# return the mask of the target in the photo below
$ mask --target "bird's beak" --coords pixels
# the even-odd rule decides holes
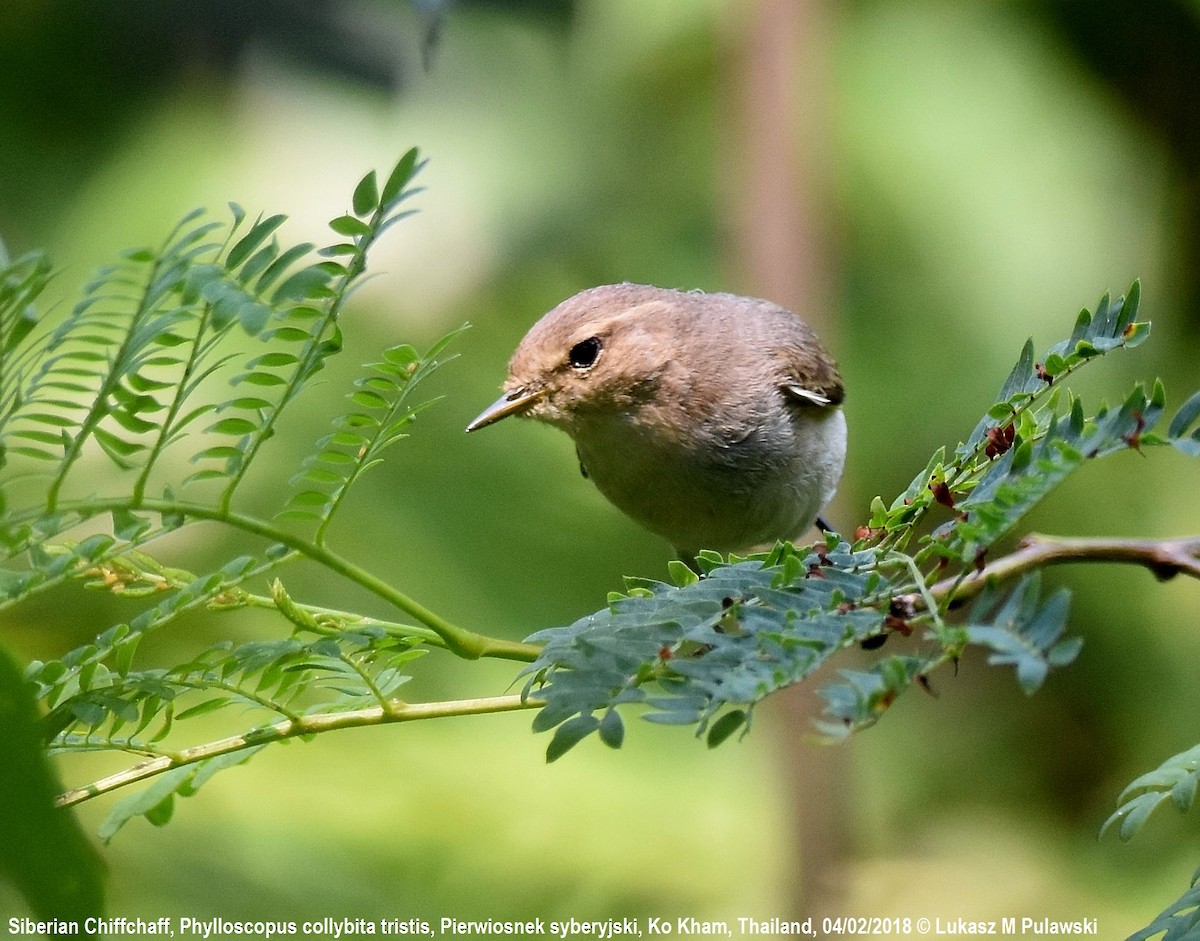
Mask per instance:
[[[466,428],[467,432],[474,431],[496,422],[510,415],[521,412],[545,394],[546,389],[538,388],[530,390],[523,388],[517,388],[506,393],[474,419]]]

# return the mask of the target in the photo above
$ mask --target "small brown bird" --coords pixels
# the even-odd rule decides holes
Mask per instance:
[[[846,444],[842,381],[836,366],[811,329],[798,316],[768,301],[720,293],[684,292],[628,283],[586,289],[561,303],[531,327],[511,358],[503,396],[467,426],[471,432],[515,413],[564,429],[574,440],[583,472],[613,504],[646,528],[666,538],[683,558],[691,560],[700,548],[739,552],[803,534],[834,494],[843,468]]]

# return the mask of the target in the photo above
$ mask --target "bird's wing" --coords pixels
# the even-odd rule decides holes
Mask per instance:
[[[788,394],[803,403],[824,407],[833,404],[829,397],[819,392],[805,387],[795,382],[785,381],[782,385],[783,390]]]
[[[823,407],[840,405],[844,398],[844,386],[836,365],[820,346],[816,336],[806,329],[804,342],[786,342],[778,346],[772,351],[780,377],[779,386],[800,405]]]

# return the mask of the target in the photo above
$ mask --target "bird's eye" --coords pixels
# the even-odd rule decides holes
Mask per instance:
[[[601,350],[600,340],[596,337],[590,337],[575,344],[569,351],[569,361],[571,366],[577,369],[585,369],[595,364]]]

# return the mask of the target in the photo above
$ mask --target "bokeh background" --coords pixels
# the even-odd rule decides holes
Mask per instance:
[[[551,430],[514,422],[466,438],[461,429],[496,394],[509,352],[539,314],[582,287],[622,280],[755,293],[792,306],[815,324],[843,365],[852,440],[847,477],[832,518],[852,531],[872,496],[901,490],[939,444],[956,444],[988,404],[1028,335],[1041,350],[1068,333],[1077,310],[1141,277],[1152,342],[1092,367],[1080,385],[1091,404],[1161,375],[1176,406],[1200,384],[1200,2],[1171,0],[966,4],[941,0],[461,0],[288,0],[94,3],[83,0],[7,0],[0,8],[0,234],[13,253],[44,245],[62,270],[47,305],[68,305],[89,272],[125,246],[157,242],[194,205],[289,213],[286,238],[320,242],[361,174],[417,144],[428,158],[420,214],[389,232],[346,319],[347,351],[274,452],[283,479],[334,414],[355,367],[392,342],[425,345],[467,320],[474,324],[433,384],[444,397],[361,491],[334,537],[347,552],[454,622],[515,639],[597,609],[624,574],[662,576],[669,550],[622,518],[579,477],[569,440]],[[808,691],[767,703],[750,737],[711,753],[685,733],[635,722],[620,753],[591,740],[549,767],[524,714],[348,732],[269,752],[211,782],[161,831],[136,821],[106,849],[112,913],[246,918],[692,915],[725,919],[831,911],[855,915],[1099,917],[1103,936],[1123,937],[1180,895],[1197,863],[1197,821],[1162,812],[1130,846],[1095,836],[1126,782],[1197,740],[1200,588],[1181,579],[1158,585],[1144,571],[1091,567],[1047,573],[1076,591],[1072,627],[1087,640],[1080,660],[1028,701],[1009,675],[972,658],[936,681],[938,699],[911,693],[873,730],[833,750],[811,742]],[[1029,519],[1028,530],[1161,536],[1200,531],[1197,467],[1174,453],[1125,454],[1084,470]],[[0,636],[21,657],[59,654],[123,615],[114,601],[75,593],[16,613]],[[410,699],[502,693],[516,669],[427,658]],[[157,651],[280,628],[247,618],[188,622]],[[372,607],[320,572],[287,578],[301,600]],[[99,799],[80,811],[93,829],[111,802]],[[22,912],[19,899],[0,886],[0,913]],[[216,533],[200,553],[233,549]]]

